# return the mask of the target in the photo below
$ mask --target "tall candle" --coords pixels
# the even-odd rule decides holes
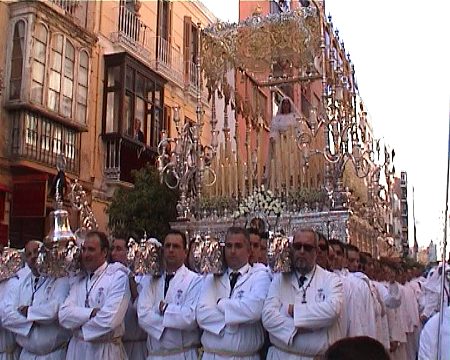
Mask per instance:
[[[220,169],[221,169],[220,173],[221,185],[221,196],[224,197],[225,195],[225,181],[224,166],[225,165],[221,164]]]

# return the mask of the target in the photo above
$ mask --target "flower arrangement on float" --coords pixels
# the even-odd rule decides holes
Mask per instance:
[[[263,184],[261,187],[254,189],[253,193],[241,200],[237,210],[234,212],[233,216],[235,219],[246,216],[250,214],[258,213],[262,213],[267,216],[272,215],[279,217],[283,211],[284,205],[282,201],[278,198],[275,195],[271,190],[266,190]]]

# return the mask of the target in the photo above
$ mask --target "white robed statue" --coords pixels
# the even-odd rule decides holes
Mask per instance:
[[[276,116],[272,120],[270,127],[270,135],[271,143],[279,139],[280,135],[284,134],[288,131],[289,127],[293,127],[294,129],[298,129],[297,115],[295,110],[295,106],[292,100],[288,97],[284,97],[281,102],[278,108]]]
[[[295,184],[300,175],[300,161],[299,150],[297,146],[297,140],[303,134],[307,132],[307,122],[302,120],[292,100],[288,97],[284,97],[281,102],[278,108],[277,113],[273,118],[270,125],[270,133],[269,135],[270,141],[265,171],[266,184],[272,189],[279,188],[280,185],[286,187],[292,180]]]

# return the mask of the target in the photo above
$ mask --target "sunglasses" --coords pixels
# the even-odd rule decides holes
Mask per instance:
[[[312,251],[317,248],[313,245],[296,242],[292,244],[292,248],[296,251],[300,251],[303,248],[305,252],[312,252]]]

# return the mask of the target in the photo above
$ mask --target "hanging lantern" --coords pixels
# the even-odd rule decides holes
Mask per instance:
[[[66,161],[63,155],[58,155],[57,168],[58,172],[53,183],[52,190],[55,194],[56,206],[56,210],[50,213],[51,223],[51,227],[49,232],[40,248],[37,263],[39,273],[43,275],[57,278],[67,276],[76,272],[80,269],[80,251],[76,244],[76,237],[71,229],[69,219],[69,213],[63,209],[63,204],[66,181],[64,170]]]

